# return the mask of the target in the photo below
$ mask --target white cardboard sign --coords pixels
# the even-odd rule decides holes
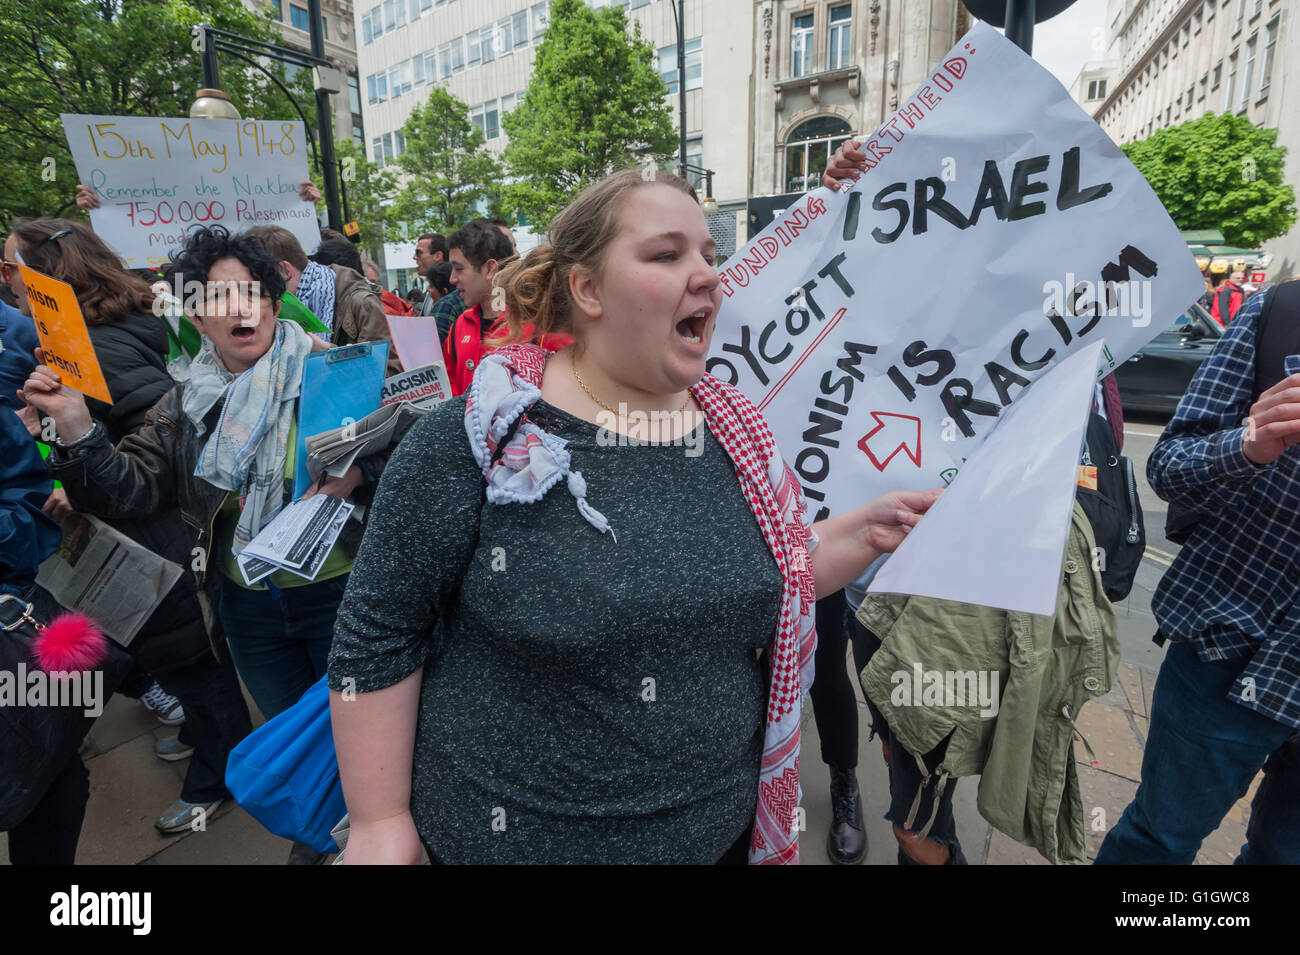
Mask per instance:
[[[707,371],[736,385],[762,409],[781,451],[799,476],[812,516],[842,513],[890,490],[946,487],[998,423],[1005,409],[1056,362],[1104,337],[1100,376],[1122,363],[1176,318],[1204,290],[1199,271],[1179,232],[1142,176],[1051,75],[991,27],[978,22],[895,115],[863,141],[872,167],[845,193],[820,187],[804,197],[719,268],[724,296]]]
[[[880,569],[868,591],[926,596],[1050,616],[1054,613],[1074,494],[1076,470],[1104,342],[1097,341],[1058,363],[1005,412],[1000,423],[963,466],[959,476]]]
[[[256,225],[280,225],[292,232],[309,253],[321,243],[314,205],[299,198],[299,184],[309,178],[305,128],[302,122],[60,114],[80,181],[95,188],[102,205],[90,212],[92,228],[122,259],[128,269],[163,265],[169,253],[183,246],[191,233],[202,226],[223,225],[233,234]]]

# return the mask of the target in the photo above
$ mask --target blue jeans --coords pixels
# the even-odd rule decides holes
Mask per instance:
[[[1237,864],[1300,864],[1300,733],[1228,699],[1234,681],[1249,662],[1249,657],[1206,663],[1184,642],[1171,642],[1156,683],[1138,791],[1116,826],[1109,832],[1096,858],[1096,864],[1191,865],[1204,839],[1218,827],[1233,804],[1244,795],[1262,766],[1265,776],[1253,801],[1246,841]]]
[[[347,584],[347,574],[324,581],[287,589],[250,590],[222,577],[219,613],[237,670],[261,712],[269,720],[292,705],[325,673],[337,610]]]

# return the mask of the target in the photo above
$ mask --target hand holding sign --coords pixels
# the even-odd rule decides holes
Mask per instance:
[[[19,394],[22,400],[42,414],[53,418],[59,436],[64,444],[71,443],[86,435],[94,424],[92,418],[81,394],[64,384],[60,374],[46,364],[43,349],[37,348],[35,354],[38,363]]]

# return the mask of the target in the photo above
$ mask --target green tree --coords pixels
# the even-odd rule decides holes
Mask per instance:
[[[1277,129],[1257,129],[1246,117],[1212,113],[1174,127],[1160,130],[1146,138],[1121,147],[1150,183],[1179,229],[1218,229],[1230,245],[1255,248],[1267,240],[1286,234],[1297,218],[1295,189],[1282,181],[1286,149],[1276,145]]]
[[[203,85],[198,41],[190,36],[190,28],[202,22],[255,39],[278,43],[278,32],[266,17],[235,0],[6,0],[0,23],[0,137],[0,228],[7,230],[15,217],[81,215],[73,204],[77,176],[58,114],[186,116],[197,89]],[[246,118],[290,120],[299,118],[286,96],[262,74],[229,57],[221,57],[221,83]],[[289,87],[306,110],[313,101],[307,71],[290,80],[283,64],[271,63],[267,68]]]
[[[639,23],[630,37],[625,13],[617,5],[594,11],[581,0],[551,0],[549,26],[537,52],[533,73],[524,99],[502,122],[509,139],[504,153],[511,175],[518,179],[509,189],[515,207],[529,216],[535,228],[542,228],[582,189],[619,168],[667,161],[676,151],[677,141],[665,86],[657,70],[652,45],[641,37]]]
[[[348,216],[360,226],[360,247],[377,259],[384,241],[396,241],[403,237],[395,214],[393,199],[397,192],[396,176],[390,168],[381,169],[367,159],[363,147],[350,138],[336,143],[336,154],[341,166],[340,186],[346,198]]]
[[[428,231],[446,232],[479,215],[480,204],[486,202],[490,216],[496,214],[500,208],[502,171],[499,162],[485,149],[482,133],[468,120],[468,107],[440,86],[432,86],[427,102],[413,109],[403,126],[404,150],[394,162],[406,175],[394,203],[394,218],[405,223],[413,236]]]

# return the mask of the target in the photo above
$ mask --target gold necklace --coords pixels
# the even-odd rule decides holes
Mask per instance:
[[[571,366],[575,379],[583,391],[598,405],[606,411],[617,416],[619,413],[601,400],[587,387],[576,367],[576,359],[573,352],[570,352]],[[686,398],[682,406],[677,410],[676,414],[682,414],[691,402],[692,396],[688,389]]]

